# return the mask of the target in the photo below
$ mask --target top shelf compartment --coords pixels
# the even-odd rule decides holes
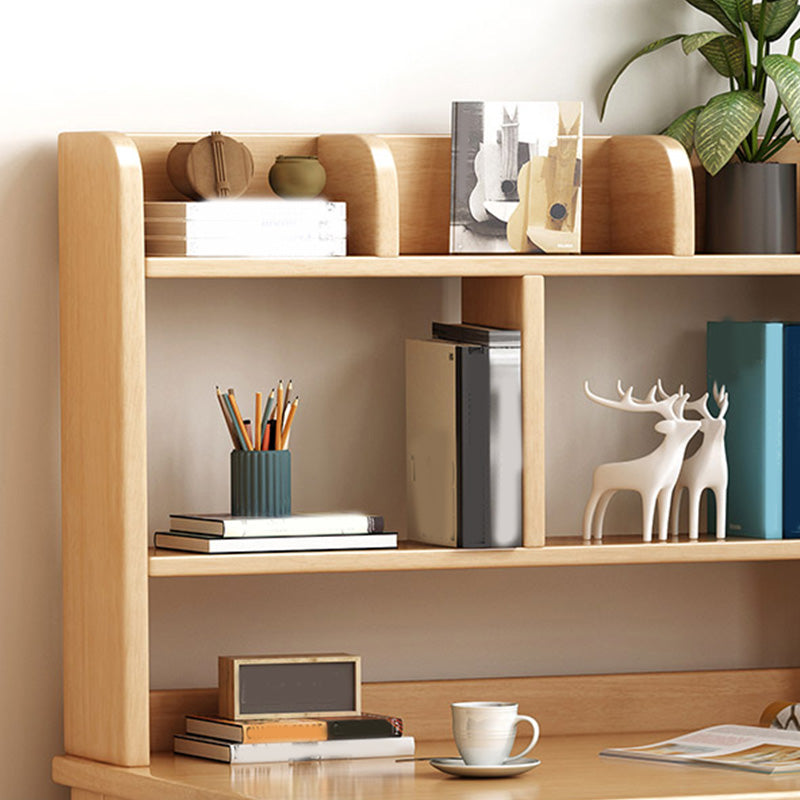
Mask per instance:
[[[234,134],[253,154],[256,173],[245,196],[270,196],[266,175],[278,154],[318,155],[328,174],[326,197],[348,203],[348,252],[350,256],[439,256],[449,254],[451,140],[448,136],[327,134],[323,135],[266,135]],[[582,253],[691,256],[694,252],[694,189],[692,167],[682,147],[673,139],[660,136],[584,136]],[[185,200],[171,185],[166,172],[167,155],[176,142],[198,140],[203,134],[112,134],[121,164],[129,161],[123,150],[131,147],[141,162],[145,200]],[[147,274],[152,277],[175,277],[186,272],[187,260],[195,264],[195,270],[211,276],[224,263],[225,275],[238,264],[246,274],[281,276],[280,266],[273,272],[269,260],[169,259],[147,259]],[[474,262],[488,274],[519,274],[574,263],[575,257],[517,256],[512,254],[500,257],[453,256],[452,274],[466,274],[465,266]],[[352,265],[338,273],[328,258],[321,267],[314,261],[307,262],[310,274],[355,274],[367,276],[367,269]],[[409,261],[399,267],[398,275],[425,274],[428,265]],[[440,261],[430,274],[442,274]]]

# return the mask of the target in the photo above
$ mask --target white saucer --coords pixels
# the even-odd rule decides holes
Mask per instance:
[[[465,777],[487,778],[492,777],[508,777],[522,774],[537,766],[541,763],[539,759],[521,759],[497,765],[467,765],[461,758],[433,758],[429,763],[436,768],[445,773]]]

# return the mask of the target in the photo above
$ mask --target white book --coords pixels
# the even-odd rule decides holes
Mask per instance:
[[[205,534],[198,534],[175,532],[156,532],[154,536],[155,547],[160,548],[215,554],[270,552],[294,552],[336,550],[391,549],[397,548],[397,536],[396,532],[382,533],[287,536],[253,537],[222,537]]]
[[[147,256],[180,256],[218,258],[237,257],[260,258],[304,258],[345,256],[347,252],[346,238],[330,239],[311,239],[285,242],[281,241],[273,242],[261,240],[239,240],[232,238],[209,239],[169,240],[147,237],[144,242]]]
[[[309,513],[278,517],[246,517],[220,513],[186,514],[170,514],[170,530],[174,532],[200,533],[232,537],[280,535],[284,536],[299,535],[353,534],[382,532],[384,528],[383,516],[356,512],[331,512],[329,513]]]
[[[241,744],[224,742],[200,736],[177,733],[174,737],[174,753],[195,756],[231,763],[259,763],[315,760],[414,756],[415,750],[415,739],[409,736],[360,739],[325,740],[305,742],[274,742]]]
[[[260,238],[271,241],[282,237],[286,239],[307,238],[341,238],[347,235],[347,222],[343,219],[304,219],[300,218],[215,220],[187,220],[175,218],[145,218],[145,238],[166,236],[184,239],[199,238]]]
[[[144,203],[144,212],[145,220],[167,218],[204,221],[216,220],[221,221],[298,219],[306,220],[335,219],[344,220],[346,216],[346,203],[319,199],[270,199],[238,198],[225,200],[211,200],[191,202],[179,201],[149,201]]]

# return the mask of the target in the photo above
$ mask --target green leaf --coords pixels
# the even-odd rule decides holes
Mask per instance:
[[[694,146],[694,137],[697,117],[704,106],[698,106],[683,113],[662,131],[662,135],[670,136],[678,141],[685,149],[690,157]]]
[[[764,40],[769,41],[774,41],[783,36],[797,16],[800,11],[800,3],[796,0],[764,0]],[[758,38],[758,33],[762,3],[753,5],[750,26],[754,36]]]
[[[686,0],[689,4],[712,17],[725,27],[730,33],[739,34],[740,30],[735,20],[736,10],[736,0],[719,0],[719,3],[714,0]],[[725,9],[726,7],[735,9],[733,14],[728,13]]]
[[[730,35],[723,32],[717,31],[705,31],[684,36],[682,40],[682,48],[685,54],[688,55],[714,40],[721,37]]]
[[[739,0],[713,0],[716,4],[732,22],[737,23],[740,19],[740,11]]]
[[[602,103],[600,115],[601,122],[604,116],[608,100],[612,89],[621,75],[630,64],[639,58],[655,51],[677,40],[684,38],[684,34],[675,34],[652,42],[638,51],[625,62],[614,77],[605,94]]]
[[[728,35],[722,35],[701,46],[700,51],[718,73],[726,77],[734,77],[738,78],[744,75],[746,68],[745,48],[740,38]]]
[[[764,106],[763,100],[757,92],[747,90],[727,92],[713,97],[697,116],[695,131],[695,148],[702,164],[709,173],[714,175],[731,159],[739,145],[756,125]]]
[[[775,54],[765,57],[763,63],[764,70],[775,84],[780,100],[788,112],[793,134],[796,139],[800,139],[800,64],[789,56]]]
[[[753,0],[738,0],[738,9],[739,19],[747,23],[751,23],[753,19]]]

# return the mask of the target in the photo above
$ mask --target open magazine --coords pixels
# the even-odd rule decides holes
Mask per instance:
[[[800,732],[741,725],[720,725],[703,729],[681,736],[644,746],[604,749],[601,755],[684,763],[692,763],[722,766],[767,773],[780,773],[800,771]]]

